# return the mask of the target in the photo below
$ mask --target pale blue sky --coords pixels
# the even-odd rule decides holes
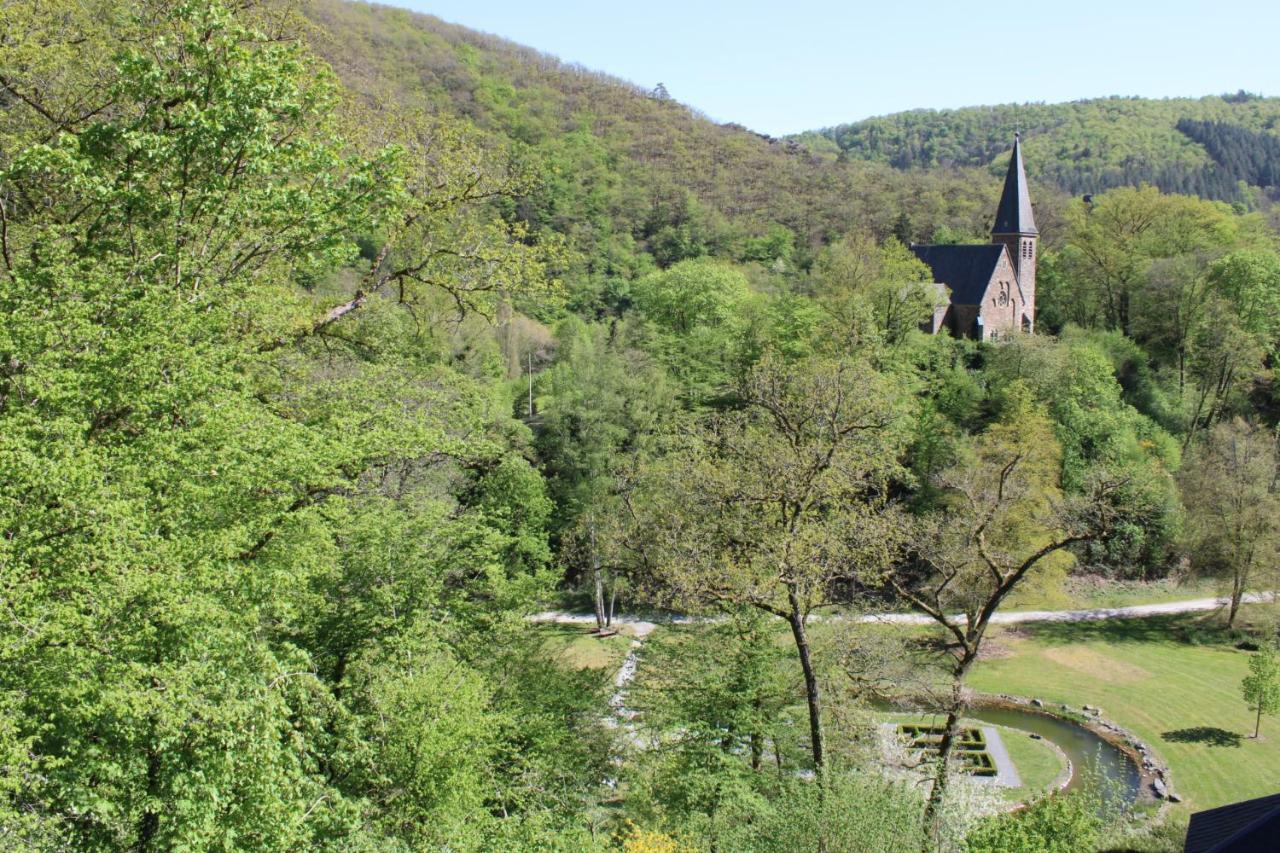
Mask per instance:
[[[1214,94],[1242,89],[1280,95],[1280,0],[1164,0],[1066,0],[1028,4],[884,0],[738,0],[633,0],[623,3],[582,0],[383,0],[516,41],[573,62],[651,87],[661,80],[674,97],[721,121],[734,121],[771,134],[794,132],[917,107],[945,108],[981,104],[1036,101],[1054,102],[1115,94],[1157,97]]]

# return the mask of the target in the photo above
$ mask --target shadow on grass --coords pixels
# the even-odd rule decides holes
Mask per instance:
[[[1243,741],[1242,735],[1216,727],[1204,726],[1196,726],[1162,733],[1161,738],[1167,741],[1178,743],[1196,743],[1220,747],[1240,747]]]
[[[1073,622],[1047,622],[1025,623],[1017,628],[1038,640],[1055,643],[1105,642],[1112,643],[1165,643],[1209,645],[1230,642],[1232,638],[1215,612],[1133,618],[1123,618]]]

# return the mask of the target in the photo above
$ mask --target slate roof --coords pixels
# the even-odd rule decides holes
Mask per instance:
[[[1183,853],[1272,853],[1280,848],[1280,792],[1273,795],[1195,813],[1191,817]]]
[[[992,232],[994,234],[1038,234],[1029,195],[1019,138],[1015,134],[1015,140],[1002,194]]]
[[[952,290],[951,303],[963,305],[979,305],[1005,248],[1003,244],[945,245],[919,245],[913,244],[910,248],[917,257],[932,269],[935,281],[945,284]]]

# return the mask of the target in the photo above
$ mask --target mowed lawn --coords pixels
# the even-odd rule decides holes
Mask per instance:
[[[1007,693],[1081,706],[1087,704],[1101,707],[1105,715],[1145,740],[1171,765],[1175,790],[1193,811],[1280,791],[1280,718],[1263,718],[1261,739],[1252,740],[1254,717],[1241,697],[1241,682],[1246,673],[1249,653],[1234,648],[1205,627],[1210,617],[1200,615],[1084,623],[1043,623],[1024,625],[993,636],[995,655],[977,665],[970,682],[975,689],[990,693]],[[1208,637],[1202,645],[1188,641],[1188,637]]]
[[[606,637],[600,637],[594,633],[594,626],[571,624],[548,624],[537,626],[537,630],[544,636],[543,649],[551,657],[563,666],[573,669],[597,669],[614,671],[621,667],[627,655],[633,638],[629,626],[624,626],[619,633]]]

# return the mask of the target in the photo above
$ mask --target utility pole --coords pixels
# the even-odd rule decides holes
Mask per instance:
[[[533,399],[532,364],[532,348],[528,352],[528,415],[531,420],[534,414]]]

